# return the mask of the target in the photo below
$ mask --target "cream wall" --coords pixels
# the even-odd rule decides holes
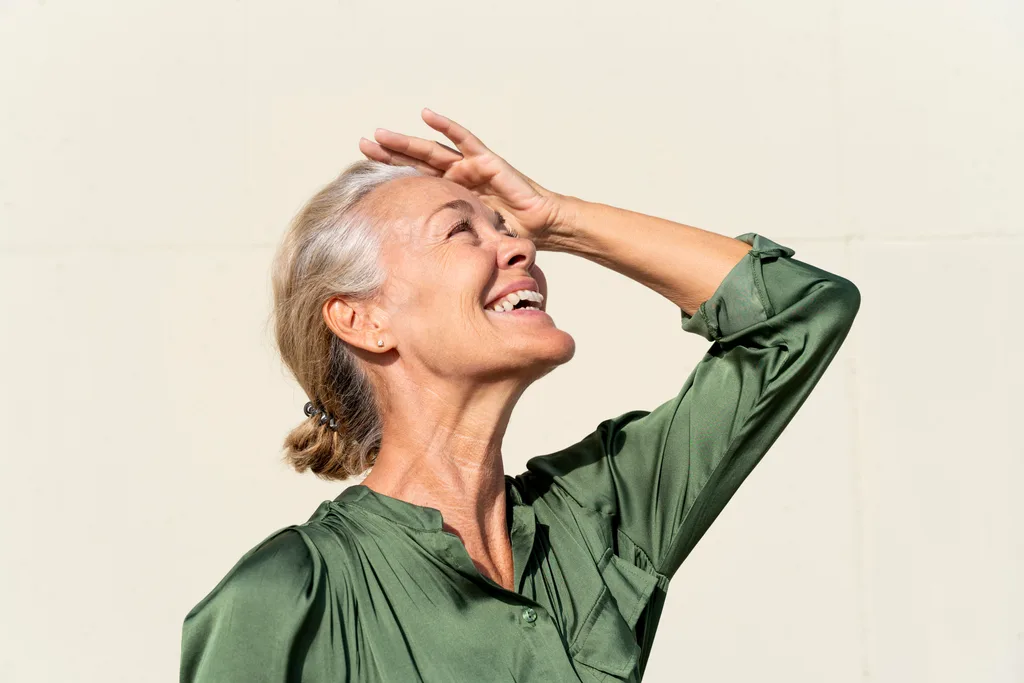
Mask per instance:
[[[676,575],[646,681],[712,681],[1008,683],[1024,680],[1024,522],[1020,363],[1024,158],[1024,5],[1015,1],[789,0],[782,2],[540,2],[443,4],[419,2],[13,2],[0,2],[0,359],[2,374],[0,489],[0,678],[9,682],[175,681],[182,619],[244,551],[276,529],[300,521],[343,487],[289,472],[278,460],[278,444],[302,415],[304,400],[273,354],[268,328],[268,261],[289,217],[313,191],[359,154],[355,142],[378,126],[426,135],[417,113],[425,105],[462,121],[525,173],[554,189],[731,234],[757,231],[796,249],[797,257],[848,277],[860,287],[864,302],[854,330],[813,396]],[[610,416],[672,397],[707,345],[680,330],[677,310],[654,292],[594,264],[562,254],[541,253],[554,320],[577,339],[577,356],[524,395],[506,438],[507,470],[520,472],[527,457],[568,444]]]

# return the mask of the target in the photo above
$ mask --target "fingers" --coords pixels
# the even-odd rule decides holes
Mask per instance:
[[[441,146],[441,147],[461,156],[463,156],[462,153],[457,150],[450,147],[439,141],[435,143]]]
[[[432,141],[379,128],[374,133],[375,142],[361,137],[359,144],[360,151],[370,159],[394,165],[406,165],[413,166],[431,175],[443,176],[453,164],[464,159],[466,155],[490,152],[480,140],[461,125],[425,107],[421,113],[425,122],[433,128],[441,132],[459,148],[454,149],[438,141]]]
[[[425,162],[397,151],[388,149],[377,143],[364,138],[360,138],[359,149],[369,159],[397,166],[413,166],[430,175],[441,177],[444,172],[440,169],[436,168]]]
[[[427,108],[423,108],[420,115],[428,125],[444,134],[466,155],[479,154],[490,150],[480,140],[467,129],[454,121]]]
[[[379,127],[374,134],[375,140],[382,146],[388,149],[425,162],[432,167],[444,172],[454,163],[463,159],[463,155],[459,152],[446,147],[439,143],[390,131]]]

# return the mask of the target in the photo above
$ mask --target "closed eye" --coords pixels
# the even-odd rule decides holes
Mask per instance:
[[[475,229],[473,228],[472,224],[468,218],[462,218],[457,222],[449,232],[447,236],[450,238],[456,234],[464,230],[468,230],[475,233]],[[504,229],[506,233],[515,238],[519,235],[508,226],[504,217],[499,212],[495,211],[497,225],[497,229]]]
[[[473,231],[472,225],[468,219],[463,218],[459,220],[456,224],[448,234],[449,238],[465,229],[468,230]]]
[[[497,217],[498,228],[504,228],[506,232],[510,235],[515,238],[519,238],[519,235],[507,225],[505,217],[499,212],[495,211],[496,219]]]

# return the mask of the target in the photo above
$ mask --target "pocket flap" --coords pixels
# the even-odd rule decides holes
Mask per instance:
[[[626,678],[636,666],[641,649],[636,640],[634,629],[639,616],[648,602],[657,584],[655,577],[613,554],[609,547],[598,566],[605,584],[571,652],[575,659],[585,665],[617,677]]]
[[[609,561],[601,571],[604,581],[616,603],[619,611],[631,630],[635,627],[639,616],[648,602],[657,584],[657,578],[616,555],[612,554]]]
[[[640,652],[640,647],[637,643],[633,632],[621,615],[609,591],[605,588],[601,592],[599,600],[589,615],[581,636],[570,652],[578,662],[611,675],[622,678],[626,678],[636,665]]]

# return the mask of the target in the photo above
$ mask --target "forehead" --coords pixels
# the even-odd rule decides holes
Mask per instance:
[[[460,200],[469,204],[473,211],[486,213],[488,210],[473,192],[449,180],[427,176],[415,176],[393,180],[375,189],[367,198],[374,211],[393,228],[410,236],[424,231],[429,227],[426,223],[438,214],[431,216],[438,208],[455,200]]]

